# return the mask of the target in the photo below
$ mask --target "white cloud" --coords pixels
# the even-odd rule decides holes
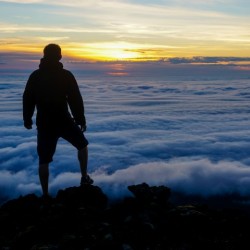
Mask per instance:
[[[25,195],[29,193],[37,193],[37,194],[41,193],[40,190],[40,185],[38,185],[37,180],[37,175],[31,174],[27,171],[26,170],[15,172],[13,172],[5,170],[0,170],[0,190],[1,188],[0,194],[0,198],[16,198],[20,195]]]
[[[164,185],[170,187],[172,190],[181,192],[190,195],[196,195],[207,196],[231,194],[237,193],[243,195],[250,195],[250,167],[239,162],[227,161],[211,162],[210,160],[203,158],[184,158],[175,158],[167,162],[156,162],[144,163],[132,166],[125,169],[117,170],[112,173],[108,173],[109,169],[105,167],[101,168],[90,174],[94,180],[96,185],[100,186],[107,195],[111,198],[118,199],[122,197],[131,195],[127,188],[130,185],[135,185],[145,182],[152,186]],[[80,181],[80,177],[79,173],[70,173],[68,172],[60,174],[51,181],[51,189],[54,194],[59,188],[63,188],[71,186],[78,186]]]
[[[250,167],[239,162],[227,161],[212,162],[204,158],[192,158],[184,157],[182,158],[175,158],[167,162],[157,162],[143,163],[129,167],[125,169],[117,170],[112,173],[107,173],[110,171],[105,167],[101,168],[90,174],[94,180],[96,185],[100,186],[107,195],[111,198],[118,199],[122,197],[131,195],[127,188],[130,185],[135,185],[145,182],[151,185],[164,185],[169,187],[174,191],[178,191],[190,195],[196,195],[207,196],[231,194],[237,193],[243,195],[250,195]],[[15,173],[4,170],[0,171],[1,197],[6,196],[14,198],[21,194],[35,193],[41,195],[41,190],[37,175],[35,173],[31,174],[25,170]],[[73,186],[78,186],[80,182],[80,173],[64,172],[50,178],[50,192],[55,196],[58,190]]]
[[[117,197],[120,193],[128,195],[127,186],[138,184],[145,182],[151,185],[164,185],[169,187],[176,191],[188,194],[206,196],[239,193],[243,195],[250,195],[250,168],[238,162],[230,162],[224,161],[213,163],[207,159],[177,158],[165,163],[160,162],[141,164],[127,168],[127,169],[118,170],[111,174],[107,174],[106,172],[100,173],[101,169],[92,175],[95,180],[109,195]]]
[[[103,69],[102,74],[92,74],[96,64],[84,64],[85,71],[74,71],[84,98],[88,128],[86,136],[90,142],[89,149],[89,170],[95,180],[96,185],[100,185],[110,196],[117,197],[128,194],[127,185],[135,184],[146,181],[151,185],[164,184],[174,189],[193,194],[211,195],[232,192],[238,192],[244,194],[249,194],[250,164],[249,150],[250,146],[249,101],[249,80],[240,78],[249,76],[247,71],[237,75],[230,66],[202,66],[172,65],[168,63],[148,63],[136,64],[118,62],[98,64]],[[22,128],[21,103],[22,92],[28,77],[27,71],[20,74],[10,74],[2,70],[4,74],[0,81],[1,92],[0,97],[0,156],[0,163],[1,167],[0,176],[0,197],[7,195],[11,197],[30,192],[41,193],[37,174],[36,129],[29,131]],[[54,194],[61,188],[79,184],[80,178],[80,173],[76,150],[65,141],[60,140],[50,170],[50,190]],[[130,77],[109,77],[104,73],[111,72],[127,72]]]

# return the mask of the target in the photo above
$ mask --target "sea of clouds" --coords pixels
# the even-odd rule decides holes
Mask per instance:
[[[76,76],[84,99],[88,129],[85,135],[89,141],[89,171],[96,184],[111,197],[119,198],[129,194],[126,186],[146,182],[151,185],[165,185],[177,191],[187,194],[208,196],[222,194],[238,193],[250,196],[250,79],[226,79],[186,80],[163,77],[97,76],[88,77],[76,72]],[[36,129],[34,125],[32,130],[25,130],[22,121],[22,94],[29,74],[25,73],[2,75],[0,82],[0,185],[0,196],[1,200],[12,198],[30,193],[36,193],[40,196],[41,192],[37,171],[38,160],[36,152]],[[80,174],[76,151],[72,146],[63,140],[59,140],[56,153],[50,167],[50,191],[54,196],[59,189],[71,186],[79,185]]]

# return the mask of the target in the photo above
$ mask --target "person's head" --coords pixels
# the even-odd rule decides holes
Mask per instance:
[[[51,60],[55,60],[59,61],[62,57],[61,53],[61,49],[59,45],[55,44],[49,44],[46,46],[45,47],[43,51],[45,60],[46,59]]]

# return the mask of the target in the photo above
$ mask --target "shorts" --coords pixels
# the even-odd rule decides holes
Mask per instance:
[[[39,164],[45,164],[49,163],[53,161],[53,156],[55,152],[57,143],[59,138],[62,138],[66,140],[79,150],[83,149],[84,148],[88,145],[88,142],[80,128],[75,124],[71,123],[66,126],[55,128],[39,128],[37,131],[37,150],[39,158]]]

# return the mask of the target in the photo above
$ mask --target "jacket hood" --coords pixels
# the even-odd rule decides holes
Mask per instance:
[[[56,70],[63,69],[63,64],[60,62],[56,60],[50,60],[43,58],[40,60],[39,69],[52,70]]]

